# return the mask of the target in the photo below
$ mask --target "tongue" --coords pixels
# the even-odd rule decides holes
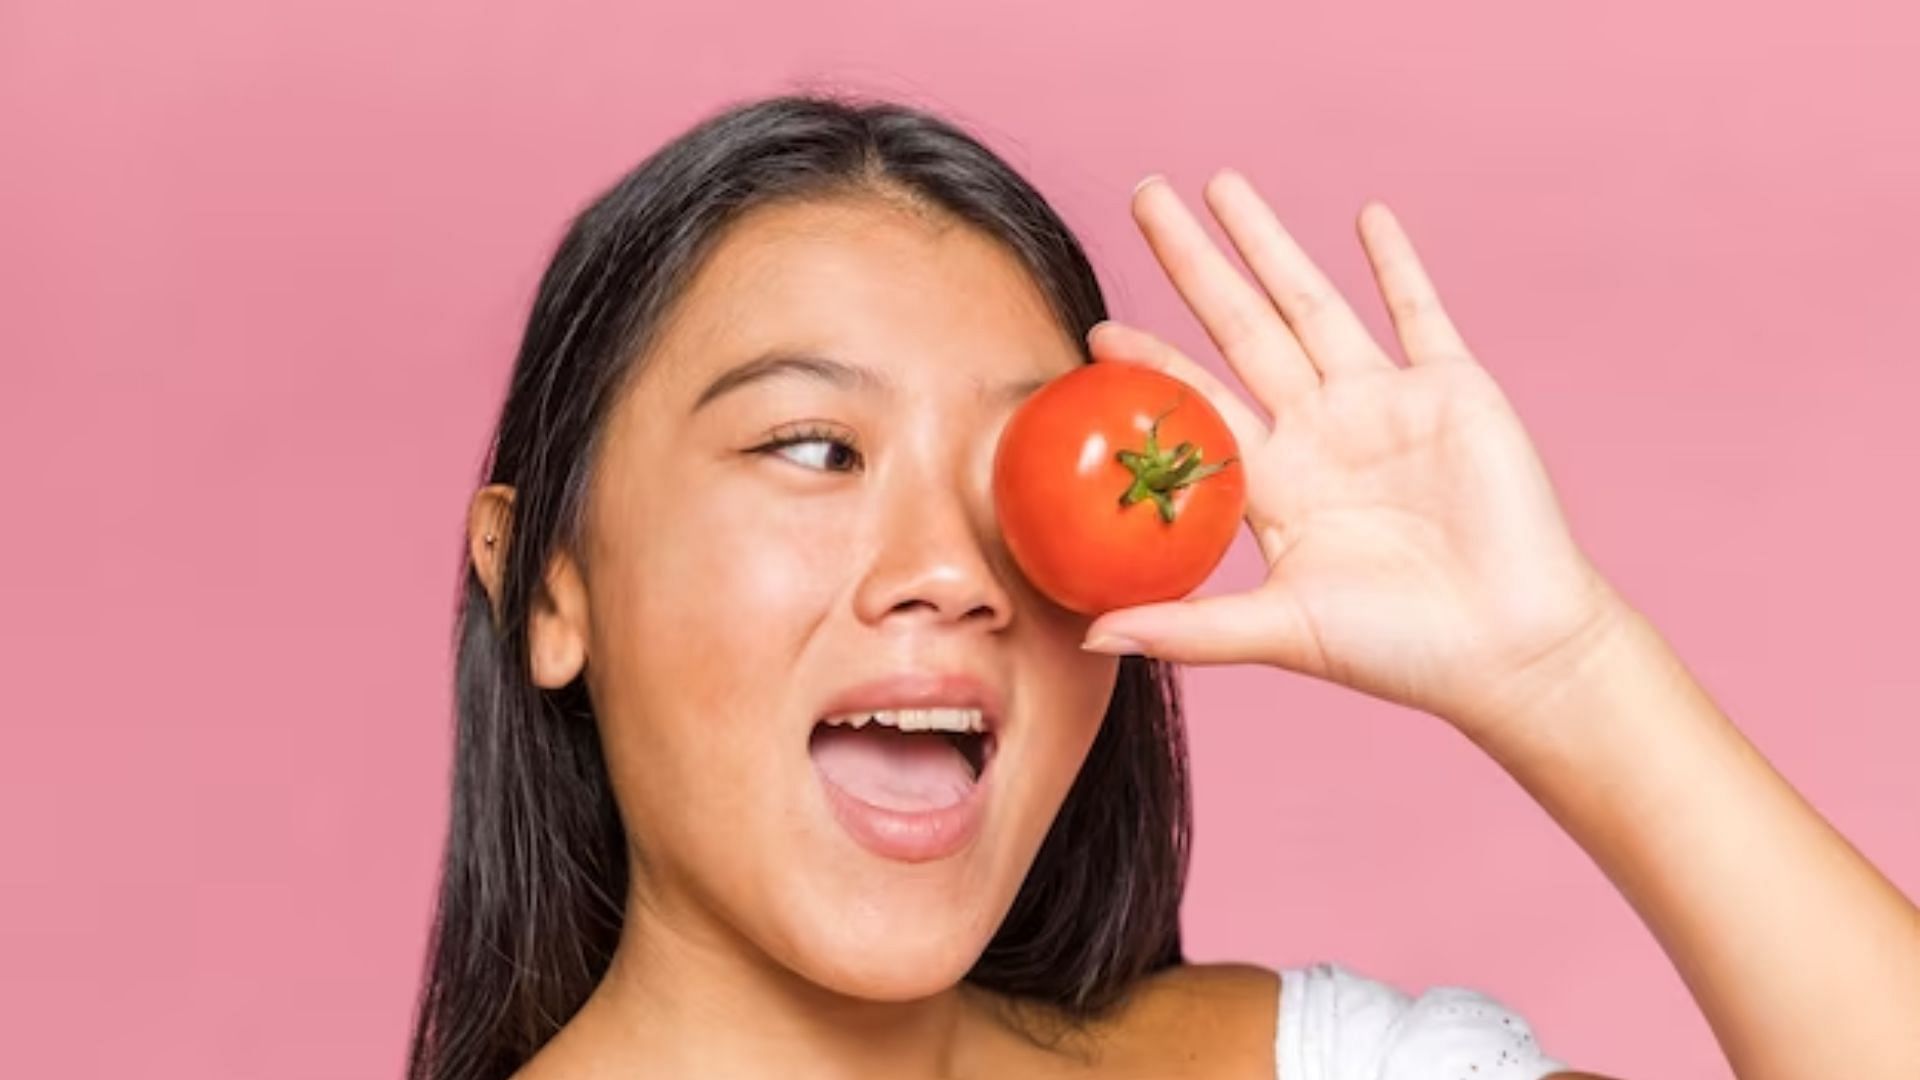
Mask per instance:
[[[810,747],[817,770],[830,782],[856,798],[882,809],[911,812],[934,810],[958,804],[974,784],[973,771],[962,753],[945,736],[931,733],[906,733],[874,723],[859,729],[828,725],[817,728]]]

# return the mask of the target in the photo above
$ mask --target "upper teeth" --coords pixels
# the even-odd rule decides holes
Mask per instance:
[[[960,708],[931,708],[927,709],[905,709],[850,713],[830,717],[825,721],[830,725],[862,728],[871,722],[905,731],[931,731],[965,733],[982,733],[985,729],[982,712],[978,709]]]

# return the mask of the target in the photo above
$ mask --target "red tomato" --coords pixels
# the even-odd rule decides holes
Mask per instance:
[[[993,497],[1003,536],[1020,568],[1039,590],[1067,609],[1091,616],[1121,607],[1182,597],[1201,584],[1228,550],[1244,510],[1244,472],[1231,431],[1205,397],[1178,379],[1126,361],[1095,361],[1049,382],[1015,410],[1000,438],[994,462]]]

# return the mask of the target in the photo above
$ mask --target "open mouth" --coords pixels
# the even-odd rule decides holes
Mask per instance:
[[[939,811],[962,803],[976,786],[993,758],[995,742],[978,709],[934,709],[885,710],[831,717],[818,722],[810,735],[809,750],[820,776],[846,794],[878,809],[908,814]]]

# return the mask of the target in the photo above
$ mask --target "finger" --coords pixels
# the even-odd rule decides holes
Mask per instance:
[[[1411,364],[1472,360],[1470,351],[1442,306],[1436,290],[1425,271],[1411,241],[1390,209],[1380,202],[1370,201],[1359,214],[1358,229],[1403,350]]]
[[[1244,261],[1254,273],[1315,366],[1326,376],[1396,368],[1392,358],[1381,348],[1329,279],[1316,267],[1243,174],[1229,168],[1218,173],[1205,187],[1205,198]]]
[[[1134,219],[1175,287],[1250,393],[1271,414],[1278,414],[1292,401],[1319,388],[1319,375],[1269,300],[1234,268],[1164,178],[1151,177],[1136,191],[1132,204]]]
[[[1090,625],[1083,648],[1096,652],[1120,654],[1138,653],[1169,661],[1195,664],[1262,663],[1322,676],[1324,665],[1311,633],[1297,606],[1275,589],[1261,590],[1139,606],[1103,614]]]
[[[1218,411],[1230,430],[1243,455],[1256,452],[1268,438],[1267,424],[1245,400],[1211,372],[1186,356],[1173,346],[1147,331],[1113,321],[1096,324],[1088,333],[1089,348],[1096,360],[1139,363],[1174,377],[1195,388]]]

